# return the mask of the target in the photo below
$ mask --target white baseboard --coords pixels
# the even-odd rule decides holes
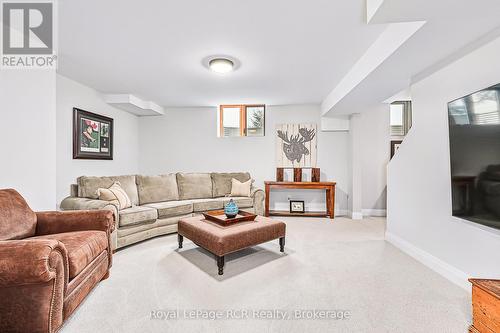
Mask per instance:
[[[471,286],[468,280],[468,275],[462,271],[421,249],[417,247],[405,240],[387,231],[384,238],[390,243],[420,262],[452,282],[471,293]]]
[[[362,212],[363,216],[368,216],[381,217],[385,217],[386,215],[386,209],[362,209]]]
[[[362,220],[363,218],[363,213],[361,212],[352,212],[350,213],[351,219],[356,220]]]

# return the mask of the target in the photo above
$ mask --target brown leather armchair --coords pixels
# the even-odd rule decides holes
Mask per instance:
[[[56,332],[99,281],[108,277],[112,261],[112,254],[110,243],[110,234],[114,228],[113,213],[108,211],[33,212],[19,193],[13,189],[0,190],[0,332]]]

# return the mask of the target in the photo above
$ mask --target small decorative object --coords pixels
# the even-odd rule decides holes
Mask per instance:
[[[399,148],[402,142],[402,140],[392,140],[391,143],[391,159],[392,159],[396,152]]]
[[[280,167],[276,168],[276,181],[279,182],[283,182],[284,180],[284,168]]]
[[[290,213],[303,213],[305,212],[304,205],[304,201],[291,200],[290,203]]]
[[[240,210],[236,216],[232,218],[228,218],[225,214],[225,210],[216,210],[214,211],[210,211],[202,213],[207,221],[212,221],[224,226],[240,222],[254,221],[258,215],[241,210]]]
[[[316,167],[317,159],[317,135],[316,137],[317,128],[317,124],[282,124],[276,126],[277,139],[276,142],[277,146],[276,151],[277,167],[307,168]]]
[[[229,199],[231,200],[229,202],[225,204],[224,208],[224,212],[228,219],[229,218],[233,218],[237,215],[239,210],[237,205],[236,204],[233,199]]]
[[[314,182],[320,182],[320,168],[312,168],[311,175],[311,181]]]
[[[294,178],[294,182],[302,182],[302,168],[293,168]]]
[[[306,179],[310,179],[311,182],[320,182],[320,168],[312,167],[314,168],[302,168],[276,167],[276,181],[281,182],[285,181],[285,171],[291,171],[293,174],[293,181],[297,182],[308,181]],[[309,171],[310,176],[307,175]],[[304,170],[304,175],[303,173]]]
[[[73,107],[73,159],[98,159],[113,160],[113,119],[107,117],[82,110]]]

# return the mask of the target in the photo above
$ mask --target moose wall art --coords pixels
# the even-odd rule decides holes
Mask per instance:
[[[276,153],[277,163],[277,167],[309,168],[316,167],[317,157],[317,138],[316,136],[317,128],[316,124],[282,124],[276,126],[277,140],[277,148]]]

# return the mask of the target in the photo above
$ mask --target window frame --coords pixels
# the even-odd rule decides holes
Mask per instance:
[[[239,108],[240,116],[240,133],[239,137],[248,137],[247,132],[247,107],[261,107],[264,109],[263,130],[263,136],[265,136],[266,108],[265,104],[224,104],[219,106],[219,138],[229,137],[224,135],[224,118],[223,116],[225,108]],[[258,136],[249,136],[252,137],[260,137]]]
[[[398,101],[395,101],[389,104],[392,106],[393,105],[401,105],[402,107],[402,134],[393,134],[393,125],[390,125],[390,133],[391,137],[405,137],[408,133],[412,126],[413,121],[412,108],[412,101],[410,100],[402,100]]]

